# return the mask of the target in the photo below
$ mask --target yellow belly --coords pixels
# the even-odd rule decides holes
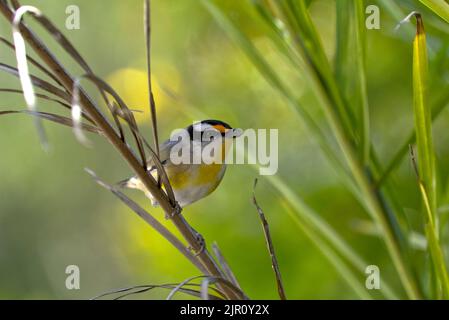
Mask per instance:
[[[221,164],[202,164],[200,165],[192,165],[188,167],[183,168],[182,166],[167,166],[166,171],[173,189],[184,189],[184,188],[200,186],[210,184],[216,184],[214,190],[216,186],[220,182],[222,173],[223,165]]]
[[[205,197],[214,191],[221,181],[224,174],[225,165],[215,164],[206,165],[205,163],[200,165],[191,165],[185,168],[176,168],[179,166],[167,166],[167,174],[171,183],[176,199],[181,206],[182,207],[199,200]]]

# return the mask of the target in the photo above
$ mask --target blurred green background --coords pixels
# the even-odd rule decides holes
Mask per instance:
[[[44,123],[52,146],[48,154],[41,149],[32,120],[23,114],[0,117],[0,299],[85,299],[115,288],[146,284],[176,283],[199,273],[181,255],[111,194],[96,185],[82,168],[89,167],[108,182],[115,182],[129,176],[130,171],[112,147],[99,137],[89,136],[94,142],[94,148],[86,148],[78,143],[70,129],[50,123]],[[357,227],[369,217],[338,180],[336,175],[324,159],[317,145],[312,142],[301,122],[278,93],[272,89],[240,50],[224,33],[197,0],[152,0],[153,40],[152,45],[155,91],[161,137],[165,139],[173,129],[187,126],[197,118],[195,110],[242,128],[279,128],[279,177],[340,232],[368,263],[379,265],[383,276],[396,284],[397,279],[383,243]],[[45,0],[22,2],[38,6],[69,37],[98,75],[107,80],[133,108],[145,111],[137,117],[146,135],[151,136],[147,99],[142,1]],[[217,241],[248,297],[262,299],[277,299],[276,287],[258,216],[251,202],[253,180],[259,174],[249,165],[230,165],[221,185],[213,194],[185,210],[186,219],[210,242]],[[381,7],[381,30],[368,30],[367,66],[372,132],[374,143],[383,162],[388,160],[413,128],[411,72],[413,35],[405,30],[394,32],[396,21]],[[282,204],[282,196],[261,176],[257,190],[259,202],[269,220],[287,295],[290,299],[307,299],[356,298],[355,294],[327,260],[294,224]],[[304,103],[313,109],[314,100],[304,85],[264,36],[263,27],[246,0],[218,1],[278,69]],[[335,2],[327,0],[314,0],[309,7],[330,58],[335,54]],[[419,199],[413,170],[409,161],[404,161],[395,175],[398,197],[411,218],[418,221]],[[443,83],[449,81],[448,33],[437,28],[430,28],[429,45],[446,48],[444,56],[434,56],[430,50],[430,70],[436,94]],[[449,155],[448,112],[444,111],[435,123],[434,129],[441,180],[447,181]],[[81,69],[36,24],[29,22],[75,75],[81,74]],[[79,265],[81,272],[81,290],[67,290],[65,268],[72,264]],[[65,30],[66,6],[79,5],[81,16],[81,29]],[[22,96],[2,92],[0,110],[26,108]],[[414,1],[398,1],[406,13],[416,8],[424,13],[424,22],[437,19]],[[5,73],[0,73],[0,87],[20,88],[19,80]],[[130,192],[140,202],[164,222],[162,210],[151,208],[140,192]],[[164,298],[169,293],[162,288],[134,297],[147,299]],[[3,46],[0,50],[0,61],[16,65],[12,51]],[[0,34],[11,40],[11,27],[0,17]],[[60,106],[39,100],[39,108],[53,112],[60,111]],[[94,98],[100,98],[90,85],[86,85]]]

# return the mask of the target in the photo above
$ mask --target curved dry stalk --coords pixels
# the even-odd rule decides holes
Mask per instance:
[[[125,120],[136,142],[142,161],[144,169],[147,170],[147,166],[148,162],[145,154],[144,147],[146,147],[150,152],[154,163],[158,171],[158,178],[162,177],[166,192],[171,202],[175,203],[174,193],[172,189],[167,175],[162,165],[160,160],[143,136],[142,136],[138,127],[132,111],[131,110],[112,87],[100,78],[93,74],[86,74],[76,79],[75,84],[72,105],[76,105],[79,104],[79,97],[80,79],[85,78],[93,82],[101,92],[105,92],[111,95],[115,101],[108,105],[110,111],[119,127],[122,136],[124,137],[118,118]]]
[[[146,140],[141,134],[140,131],[133,131],[133,133],[139,136],[142,140],[144,144],[144,145],[151,154],[152,159],[155,167],[156,167],[158,174],[158,181],[161,177],[162,178],[163,186],[165,187],[165,191],[168,197],[171,202],[176,203],[174,192],[170,184],[168,176],[159,158],[153,149]],[[159,184],[157,185],[161,187]],[[133,130],[132,127],[131,130]]]
[[[28,55],[26,55],[26,59],[32,64],[40,70],[58,84],[62,86],[62,85],[60,82],[50,71],[37,61]],[[10,48],[14,50],[15,50],[15,45],[6,39],[0,36],[0,42],[4,43],[6,45]]]
[[[118,300],[127,296],[146,292],[150,290],[158,288],[168,289],[172,289],[178,284],[164,284],[160,285],[139,285],[118,289],[113,290],[97,295],[89,300],[97,300],[101,298],[120,293],[127,292],[124,294],[114,298],[113,300]],[[201,297],[201,292],[197,290],[186,288],[181,288],[179,291],[183,293],[191,295],[197,297]],[[218,296],[214,295],[210,295],[211,300],[222,300],[222,298]],[[216,293],[223,296],[223,293],[218,290],[214,288],[210,288]],[[198,284],[188,284],[188,286],[198,286]],[[130,291],[136,289],[138,291]]]
[[[30,75],[31,80],[33,85],[54,95],[62,99],[66,102],[70,102],[70,95],[66,92],[60,89],[46,81],[40,78],[33,75]],[[0,63],[0,70],[1,70],[17,77],[19,77],[19,73],[18,69],[12,66],[2,63]]]
[[[73,97],[79,104],[80,94],[80,79],[85,78],[93,82],[98,88],[102,92],[106,91],[108,93],[113,97],[118,104],[123,113],[123,116],[121,116],[128,124],[131,129],[134,129],[133,134],[136,142],[141,159],[142,163],[142,166],[146,171],[147,167],[147,162],[145,153],[143,149],[142,141],[139,137],[134,134],[134,131],[138,131],[137,124],[133,115],[125,103],[112,87],[111,87],[104,81],[92,73],[88,73],[76,79],[74,83]],[[123,137],[123,132],[117,116],[116,110],[113,105],[108,103],[108,106],[112,115],[117,124],[120,132]]]
[[[23,6],[26,7],[28,12],[32,13],[34,18],[40,23],[60,46],[64,48],[65,50],[84,71],[89,74],[93,74],[92,68],[90,67],[81,55],[67,38],[56,27],[53,23],[36,8],[31,6]],[[115,118],[114,114],[114,120],[116,120],[116,124],[120,134],[121,139],[124,141],[124,133],[119,121]],[[103,90],[100,87],[100,93],[104,101],[109,108],[110,106],[109,101]],[[16,10],[20,10],[20,5],[18,1],[15,1],[13,5]],[[82,136],[78,138],[80,138],[82,143],[84,140]],[[58,80],[57,80],[59,84],[63,86],[63,84]],[[76,107],[74,111],[78,111]],[[81,134],[79,131],[77,135]]]
[[[81,55],[72,44],[54,25],[48,18],[41,14],[42,15],[35,16],[36,19],[48,32],[67,52],[78,64],[88,75],[93,75],[94,73],[91,67],[87,63]],[[112,107],[103,89],[97,84],[97,86],[104,101],[108,108],[111,110]],[[124,142],[124,133],[120,123],[116,117],[116,115],[111,111],[113,116],[121,138]],[[75,84],[77,84],[79,80],[75,81]],[[77,89],[75,87],[74,91]]]
[[[235,292],[241,295],[241,299],[245,300],[249,300],[248,299],[241,290],[241,289],[234,285],[226,279],[214,277],[204,277],[203,281],[201,283],[201,298],[204,300],[210,300],[211,295],[209,293],[209,289],[211,289],[210,285],[218,283],[231,284]]]
[[[95,80],[92,80],[89,76],[92,74],[87,74],[76,78],[74,84],[73,88],[73,92],[71,102],[72,108],[77,106],[81,108],[79,98],[80,94],[79,92],[82,88],[80,83],[83,78],[87,78],[94,83],[97,87],[102,96],[104,101],[110,112],[120,135],[120,139],[125,143],[125,137],[124,132],[116,113],[114,111],[113,106],[109,101],[103,89],[97,84]]]
[[[71,106],[68,104],[60,100],[56,99],[44,94],[36,93],[36,97],[39,98],[60,104],[60,105],[69,110],[71,109]],[[0,88],[0,92],[14,93],[23,94],[23,90],[18,89],[6,88]]]
[[[73,122],[71,118],[66,117],[51,113],[45,112],[34,111],[24,110],[8,110],[4,111],[0,111],[0,115],[17,114],[26,114],[30,115],[54,122],[69,127],[73,127]],[[102,134],[101,130],[94,126],[85,123],[81,123],[81,129],[93,133]]]
[[[64,101],[70,102],[70,95],[66,92],[54,86],[48,82],[42,79],[32,75],[30,75],[31,80],[33,85],[37,87],[62,99],[63,101],[58,100],[43,94],[38,93],[34,93],[35,97],[41,98],[47,100],[55,102],[61,105],[65,108],[71,110],[71,106]],[[0,63],[0,70],[4,71],[12,75],[19,77],[19,73],[17,69],[11,66],[6,64]],[[1,88],[0,91],[14,93],[19,93],[24,94],[24,90]],[[81,115],[85,119],[93,124],[93,121],[86,113],[82,111]]]
[[[174,286],[164,285],[157,285],[159,286],[148,287],[150,288],[145,288],[135,291],[126,293],[115,298],[112,300],[119,300],[126,297],[137,294],[144,293],[154,288],[172,289],[173,287]],[[179,291],[186,294],[196,297],[200,298],[201,296],[201,292],[197,290],[185,288],[181,288]],[[209,295],[211,301],[212,300],[223,300],[223,299],[217,296],[213,295]]]
[[[190,277],[186,279],[180,283],[175,287],[172,290],[166,298],[166,300],[171,300],[174,296],[182,287],[186,285],[190,282],[197,279],[202,278],[207,276],[204,275],[202,276],[196,276]]]
[[[25,42],[18,28],[21,22],[23,15],[28,12],[32,12],[33,14],[40,15],[40,11],[34,7],[28,6],[24,6],[19,8],[18,8],[14,15],[12,22],[12,30],[16,56],[18,73],[22,88],[23,88],[24,98],[29,110],[33,112],[37,112],[36,98],[29,71],[28,66]],[[45,131],[39,118],[35,116],[34,121],[40,141],[45,150],[49,149]]]
[[[214,282],[208,277],[205,277],[201,283],[201,298],[204,300],[209,300],[209,291],[208,293],[209,288],[209,284]]]
[[[79,80],[78,78],[75,82],[74,92],[71,105],[72,105],[71,110],[71,115],[73,122],[73,132],[77,140],[82,144],[89,147],[91,146],[91,144],[84,134],[81,126],[82,122],[81,121],[82,109],[80,105],[79,98]]]
[[[219,277],[210,276],[206,275],[202,275],[200,276],[195,276],[187,278],[187,279],[180,283],[175,287],[173,289],[169,294],[166,299],[167,300],[171,300],[178,291],[182,288],[190,283],[191,281],[199,279],[208,279],[207,283],[206,281],[207,286],[206,287],[203,283],[205,282],[202,282],[201,287],[201,296],[204,297],[205,295],[204,290],[208,290],[209,288],[209,283],[214,283],[219,282],[226,285],[226,287],[230,287],[239,298],[244,300],[248,299],[244,293],[242,291],[227,280]]]

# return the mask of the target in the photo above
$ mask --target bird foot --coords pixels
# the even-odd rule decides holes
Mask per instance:
[[[206,242],[204,238],[200,233],[196,233],[196,239],[199,244],[200,244],[200,248],[197,250],[195,250],[195,256],[197,256],[203,253],[206,247]]]
[[[176,216],[180,215],[182,211],[182,209],[178,202],[177,201],[175,207],[171,213],[166,213],[165,215],[165,219],[171,219]]]
[[[194,252],[195,257],[198,256],[204,252],[206,248],[206,242],[203,236],[199,233],[194,230],[193,230],[195,233],[196,242],[198,243],[200,247],[197,249],[195,249],[191,246],[190,245],[188,249]]]

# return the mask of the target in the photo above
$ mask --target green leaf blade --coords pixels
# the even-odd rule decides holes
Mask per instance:
[[[421,0],[419,1],[423,4],[448,23],[449,23],[449,4],[444,0]]]
[[[433,145],[432,128],[432,118],[431,111],[427,104],[428,66],[426,39],[422,17],[419,13],[415,13],[415,17],[417,22],[416,34],[413,43],[413,91],[415,127],[418,152],[418,164],[419,186],[424,206],[424,215],[426,236],[429,244],[429,252],[435,269],[436,279],[435,287],[440,289],[444,298],[449,298],[449,278],[446,269],[444,258],[439,240],[437,208],[435,158],[435,154]]]
[[[418,153],[419,174],[427,191],[432,212],[435,212],[436,206],[436,184],[435,161],[435,156],[433,144],[432,130],[431,111],[427,104],[428,69],[426,39],[424,28],[421,16],[417,13],[417,32],[413,44],[413,100],[415,125]]]

